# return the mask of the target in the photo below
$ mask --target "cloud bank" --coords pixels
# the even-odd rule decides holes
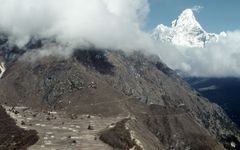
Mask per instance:
[[[204,48],[193,48],[183,49],[179,48],[152,40],[149,33],[145,32],[141,29],[150,10],[148,0],[0,0],[0,32],[6,33],[10,36],[10,40],[20,46],[22,46],[28,42],[31,37],[36,35],[42,37],[53,37],[65,45],[71,45],[71,48],[62,48],[60,45],[53,48],[47,48],[39,52],[41,56],[52,54],[56,54],[59,52],[69,55],[73,47],[83,47],[94,46],[98,48],[107,49],[138,50],[144,50],[159,55],[166,64],[173,69],[181,71],[190,76],[215,77],[240,77],[240,31],[227,32],[228,36],[219,40],[218,42],[209,44]],[[198,12],[202,7],[196,6],[193,9]]]
[[[163,60],[172,68],[180,71],[189,76],[206,77],[240,77],[240,31],[233,31],[231,32],[227,32],[227,36],[220,38],[218,42],[214,42],[207,44],[205,48],[187,48],[183,49],[174,47],[167,46],[167,48],[163,51],[161,53]]]
[[[13,41],[17,42],[20,46],[25,44],[31,36],[36,35],[43,37],[55,37],[57,40],[75,45],[84,46],[93,45],[100,48],[131,49],[149,48],[151,45],[151,41],[148,35],[140,30],[149,11],[148,0],[20,0],[0,0],[0,27],[1,31],[10,34]]]

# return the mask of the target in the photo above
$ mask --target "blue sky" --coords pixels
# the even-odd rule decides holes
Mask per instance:
[[[240,0],[149,0],[150,4],[150,8],[151,10],[147,19],[145,30],[150,31],[157,25],[161,23],[165,25],[170,25],[173,20],[185,9],[187,8],[191,8],[194,6],[203,6],[203,10],[202,8],[199,13],[195,13],[196,18],[207,32],[215,32],[217,33],[223,31],[232,31],[238,29],[240,29]]]

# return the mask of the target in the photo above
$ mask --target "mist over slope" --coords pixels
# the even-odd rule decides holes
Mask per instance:
[[[50,0],[52,1],[44,0],[25,0],[21,1],[13,0],[10,1],[6,0],[1,0],[0,13],[0,30],[5,33],[10,35],[12,41],[21,47],[30,40],[32,36],[38,36],[41,38],[56,38],[57,40],[69,45],[80,46],[89,46],[93,45],[100,48],[119,49],[141,49],[149,47],[151,42],[149,37],[140,29],[144,22],[143,22],[149,11],[148,0],[91,0],[87,1],[81,0]]]
[[[22,0],[21,2],[16,0],[0,0],[0,32],[9,36],[9,43],[16,45],[21,48],[25,46],[33,38],[53,39],[60,43],[62,47],[49,48],[45,48],[41,55],[57,54],[68,56],[72,54],[72,49],[78,47],[84,48],[93,46],[102,49],[113,49],[117,50],[121,49],[126,51],[143,50],[148,53],[159,55],[163,61],[170,67],[175,70],[180,70],[189,76],[216,77],[236,77],[240,76],[240,72],[238,68],[240,58],[239,31],[226,31],[227,36],[221,37],[215,37],[219,40],[204,44],[204,48],[200,48],[194,46],[186,47],[178,47],[162,41],[157,41],[153,40],[150,33],[144,31],[144,26],[147,24],[146,19],[151,9],[148,0],[91,0],[87,1],[81,0],[50,0]],[[207,34],[207,36],[197,36],[201,39],[214,38],[215,34]],[[186,17],[183,23],[191,26],[191,20]],[[187,10],[200,11],[196,7]],[[182,29],[180,26],[178,31],[182,33]],[[202,28],[196,20],[194,22]],[[175,40],[176,43],[184,41]],[[199,45],[203,46],[201,40]],[[181,25],[181,18],[178,22]],[[195,18],[193,13],[191,18]],[[203,28],[201,32],[206,32]],[[168,15],[166,14],[158,14],[161,15]]]

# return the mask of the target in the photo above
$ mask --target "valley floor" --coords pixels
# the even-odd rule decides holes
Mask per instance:
[[[105,129],[113,123],[115,123],[128,116],[124,116],[104,118],[97,116],[83,115],[79,116],[71,115],[67,115],[62,112],[36,112],[26,107],[12,107],[4,106],[8,114],[17,121],[17,125],[27,130],[32,129],[38,131],[39,141],[34,145],[30,147],[29,146],[29,150],[69,150],[77,149],[86,150],[111,150],[112,148],[99,140],[98,134],[101,130]]]

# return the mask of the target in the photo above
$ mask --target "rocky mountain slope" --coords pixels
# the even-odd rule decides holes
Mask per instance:
[[[7,69],[4,73],[0,82],[0,102],[10,107],[15,106],[19,108],[25,107],[31,110],[27,111],[19,110],[21,117],[16,117],[16,121],[23,121],[27,129],[35,129],[39,134],[40,140],[34,149],[49,149],[54,148],[66,142],[71,145],[66,149],[72,149],[76,148],[85,149],[88,143],[88,149],[107,149],[103,142],[116,149],[146,149],[150,150],[163,149],[214,149],[218,150],[223,149],[223,145],[228,146],[232,144],[233,140],[226,140],[230,137],[239,138],[239,131],[218,105],[211,103],[189,87],[186,83],[164,64],[161,61],[158,57],[138,52],[127,53],[122,51],[104,50],[100,50],[95,48],[83,49],[76,49],[72,56],[68,58],[59,57],[51,55],[32,61],[28,59],[36,54],[43,45],[41,40],[37,40],[29,45],[21,49],[14,46],[10,46],[7,40],[1,43],[0,51],[3,57],[2,61],[6,64]],[[69,129],[69,132],[55,132],[56,128]],[[69,138],[78,136],[75,141],[68,142]],[[45,135],[50,132],[54,134],[52,139]],[[33,114],[35,119],[27,119]],[[85,115],[89,116],[89,120],[81,116]],[[62,115],[50,115],[54,112]],[[102,118],[105,122],[101,122],[98,118]],[[95,132],[87,132],[92,130]]]
[[[225,32],[221,32],[220,34],[211,33],[207,33],[202,27],[196,19],[192,10],[190,9],[185,9],[180,15],[177,19],[173,21],[171,27],[168,27],[162,24],[158,25],[154,30],[152,34],[152,37],[156,40],[157,40],[161,42],[165,42],[170,43],[177,46],[186,47],[204,47],[206,43],[217,41],[221,37],[227,36]]]

